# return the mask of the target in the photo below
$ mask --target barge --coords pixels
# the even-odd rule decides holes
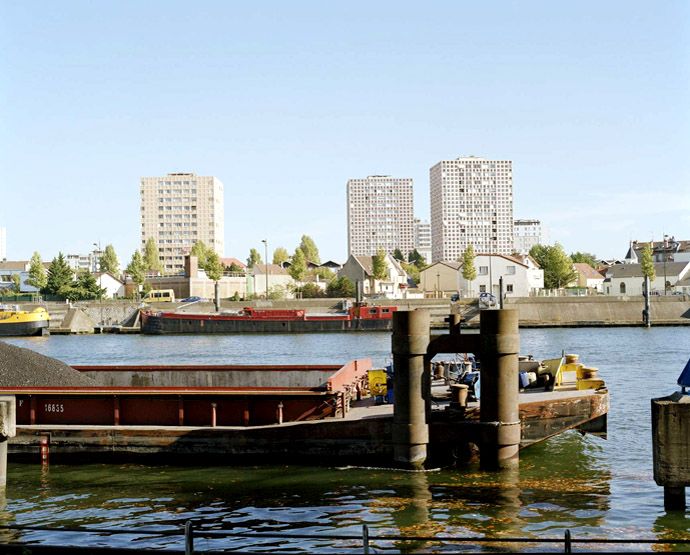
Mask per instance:
[[[308,314],[304,309],[264,309],[247,307],[238,312],[208,313],[198,313],[167,311],[157,311],[149,308],[140,310],[140,320],[141,332],[145,334],[186,334],[283,333],[314,333],[356,331],[390,331],[392,327],[392,316],[398,307],[382,306],[354,305],[344,312],[321,314]]]
[[[24,310],[20,310],[18,306],[4,305],[0,305],[0,336],[4,337],[19,336],[30,336],[41,335],[48,330],[50,316],[44,307],[38,307],[30,311]]]

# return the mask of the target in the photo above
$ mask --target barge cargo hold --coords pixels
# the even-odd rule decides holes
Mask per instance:
[[[200,313],[155,311],[150,309],[144,309],[140,311],[141,332],[145,334],[200,334],[269,333],[313,333],[355,331],[392,331],[392,316],[398,307],[361,305],[349,308],[346,312],[323,314],[308,314],[305,310],[257,309],[248,307],[237,313]]]

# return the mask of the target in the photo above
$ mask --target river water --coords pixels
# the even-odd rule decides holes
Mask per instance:
[[[690,521],[685,513],[665,513],[662,488],[653,481],[651,441],[650,399],[677,391],[676,380],[690,356],[690,327],[649,328],[521,329],[521,352],[539,359],[559,356],[562,351],[579,354],[581,363],[598,367],[611,392],[607,440],[571,431],[522,451],[519,471],[487,474],[474,466],[423,473],[361,468],[309,468],[296,466],[226,467],[194,467],[123,465],[42,466],[10,462],[8,486],[0,518],[0,525],[130,529],[126,536],[69,533],[1,531],[10,538],[47,543],[83,543],[111,546],[181,548],[180,538],[153,537],[140,533],[136,529],[177,530],[190,518],[203,530],[231,529],[235,532],[277,532],[285,535],[277,539],[196,539],[196,549],[242,549],[255,552],[306,551],[361,553],[361,543],[330,539],[334,535],[358,535],[366,522],[372,536],[422,536],[561,537],[568,528],[575,538],[690,538]],[[390,359],[390,334],[346,334],[313,335],[201,336],[78,335],[6,340],[73,364],[177,364],[343,363],[354,358],[371,357],[375,365],[384,365]],[[456,545],[414,541],[374,541],[375,552],[439,552],[463,549]],[[503,544],[502,550],[563,549],[555,546]],[[320,539],[289,540],[288,535],[295,532],[318,535]],[[579,545],[577,549],[601,549],[601,546]],[[607,545],[606,550],[631,549]]]

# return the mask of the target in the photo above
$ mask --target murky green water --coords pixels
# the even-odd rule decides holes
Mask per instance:
[[[609,440],[569,432],[522,452],[519,471],[498,474],[481,472],[475,467],[417,474],[377,469],[282,467],[192,467],[124,465],[51,466],[45,471],[38,465],[10,464],[9,482],[1,520],[11,524],[131,529],[130,536],[109,536],[22,532],[22,540],[128,546],[181,547],[180,539],[137,534],[137,529],[178,530],[189,519],[202,529],[230,529],[236,532],[280,532],[282,538],[247,541],[197,538],[197,549],[238,549],[268,552],[303,550],[325,552],[361,552],[361,543],[330,539],[335,534],[360,535],[363,522],[369,525],[371,535],[420,536],[560,537],[569,528],[575,537],[644,538],[690,538],[690,522],[685,514],[667,514],[663,508],[663,490],[653,482],[651,449],[650,398],[676,391],[675,380],[690,356],[690,328],[620,329],[529,329],[521,332],[522,352],[546,359],[564,351],[578,353],[585,364],[597,366],[610,387]],[[390,355],[390,337],[385,334],[312,336],[198,337],[78,336],[11,340],[73,364],[196,362],[200,364],[227,363],[335,363],[367,355],[382,365]],[[400,540],[374,543],[377,550],[391,552],[454,551],[462,548],[457,545]],[[312,533],[324,539],[289,541],[288,533]],[[533,545],[528,550],[562,550],[562,546]],[[523,547],[505,543],[498,548],[510,551]],[[575,546],[579,549],[601,550],[601,546]]]

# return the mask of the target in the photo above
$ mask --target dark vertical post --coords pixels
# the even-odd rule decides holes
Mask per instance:
[[[193,555],[194,551],[194,542],[193,525],[192,521],[187,521],[185,524],[185,555]]]
[[[503,276],[499,276],[499,308],[502,309],[504,308],[504,297],[503,280]]]
[[[392,350],[394,365],[394,386],[395,396],[393,429],[394,461],[405,468],[422,469],[427,456],[428,433],[427,410],[430,382],[429,370],[425,365],[424,360],[430,339],[429,332],[430,318],[428,309],[418,309],[413,311],[400,311],[393,314]]]
[[[518,311],[514,309],[483,310],[480,317],[481,365],[480,371],[481,387],[480,418],[483,423],[490,423],[494,427],[486,427],[493,433],[487,433],[481,448],[481,467],[488,469],[499,469],[512,467],[519,463],[519,450],[521,435],[519,411],[518,364],[519,341],[518,322]]]
[[[650,281],[649,276],[645,276],[643,296],[644,296],[643,322],[646,327],[651,327],[651,323],[650,300]]]

